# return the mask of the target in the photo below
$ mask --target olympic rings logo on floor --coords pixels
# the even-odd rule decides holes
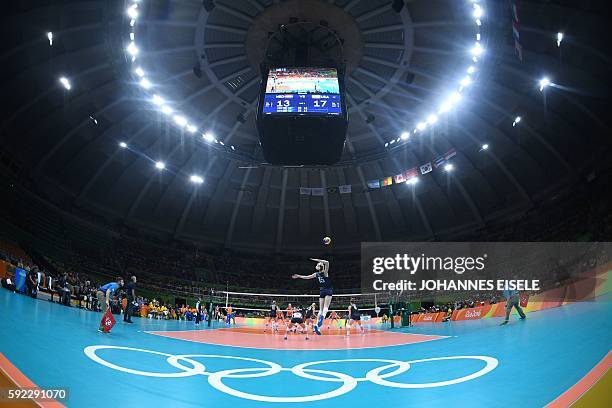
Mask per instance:
[[[495,369],[498,364],[498,360],[488,356],[458,356],[438,357],[407,361],[384,359],[365,358],[326,360],[302,363],[290,368],[285,368],[274,362],[252,358],[222,355],[194,354],[176,355],[150,350],[128,347],[105,345],[86,346],[84,353],[95,362],[107,367],[126,373],[148,377],[169,378],[189,377],[199,375],[208,376],[208,381],[211,386],[220,391],[233,396],[254,401],[292,403],[317,401],[333,398],[346,394],[355,388],[359,382],[368,381],[372,383],[387,387],[407,389],[416,389],[442,387],[469,381],[485,375]],[[252,378],[272,376],[283,371],[290,372],[299,377],[318,381],[340,383],[340,387],[328,392],[314,395],[283,397],[258,395],[237,390],[225,384],[223,380],[229,378]],[[451,380],[427,383],[400,383],[386,379],[404,373],[409,370],[412,364],[434,361],[463,359],[480,360],[486,363],[485,367],[471,374]],[[105,349],[127,350],[163,356],[169,364],[180,371],[168,373],[141,371],[120,366],[105,360],[97,355],[97,351]],[[367,372],[365,376],[357,378],[340,372],[309,368],[316,365],[349,362],[377,362],[385,364]],[[261,368],[246,368],[230,369],[207,373],[205,365],[193,358],[221,359],[240,360],[258,363],[266,366]],[[393,368],[393,370],[384,374],[380,373]]]

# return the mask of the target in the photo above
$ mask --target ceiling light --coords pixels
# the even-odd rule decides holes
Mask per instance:
[[[156,161],[158,162],[155,162],[155,166],[158,170],[162,170],[165,169],[165,163],[160,161]]]
[[[167,115],[171,114],[173,111],[174,110],[170,107],[166,105],[165,105],[161,107],[162,114],[163,113]]]
[[[190,177],[190,181],[196,184],[202,184],[204,182],[203,178],[197,175],[193,175]]]
[[[483,14],[483,10],[482,9],[478,4],[474,4],[474,10],[473,14],[474,18],[478,19],[482,17]]]
[[[127,148],[127,144],[124,142],[120,142],[119,145],[121,148]]]
[[[133,56],[137,55],[138,51],[138,49],[135,43],[134,42],[130,42],[126,49],[129,54]]]
[[[410,135],[410,133],[408,132],[403,132],[400,137],[402,140],[406,140],[409,139]]]
[[[150,89],[152,85],[150,81],[146,78],[142,78],[139,84],[141,84],[139,85],[145,89]]]
[[[557,35],[557,45],[559,48],[563,39],[564,35],[562,32],[558,32]]]
[[[471,75],[472,74],[475,72],[476,68],[474,66],[470,66],[469,68],[468,66],[467,73]]]
[[[432,114],[430,115],[429,115],[427,119],[427,123],[431,124],[435,124],[438,120],[438,117],[436,115]]]
[[[173,119],[174,119],[175,123],[180,126],[185,126],[187,123],[187,119],[184,117],[179,115],[175,115]]]
[[[153,94],[152,101],[153,103],[158,106],[162,106],[164,103],[164,99],[159,96],[160,95],[155,94],[154,96]]]
[[[451,172],[454,168],[454,166],[453,165],[449,163],[444,166],[444,170],[447,172]]]
[[[197,131],[197,127],[193,125],[189,124],[186,127],[187,131],[190,133],[195,133]]]
[[[417,127],[418,130],[424,130],[426,128],[427,124],[424,122],[419,122],[416,127]]]
[[[214,140],[214,138],[212,134],[208,133],[203,133],[202,135],[203,139],[207,141],[208,142],[213,142]]]
[[[484,50],[481,45],[480,42],[476,42],[472,49],[471,50],[472,55],[476,57],[481,55],[484,51]]]
[[[53,44],[53,33],[51,32],[47,32],[47,38],[49,42],[49,45],[52,46]]]
[[[470,76],[469,75],[465,77],[460,81],[460,85],[463,87],[466,87],[470,85],[472,82],[472,80]]]
[[[140,77],[144,77],[145,74],[143,69],[141,67],[137,67],[134,72]]]
[[[539,82],[540,87],[540,91],[543,91],[543,89],[549,86],[550,86],[551,83],[549,78],[547,77],[543,77]]]
[[[59,81],[63,86],[66,90],[71,90],[71,84],[69,80],[65,77],[61,77],[60,76]]]
[[[136,19],[138,16],[137,5],[135,4],[133,5],[127,9],[127,15],[132,19]]]
[[[487,150],[489,147],[489,145],[487,144],[483,144],[481,148],[481,150]]]
[[[418,183],[419,180],[418,177],[414,177],[410,178],[410,179],[406,181],[406,184],[410,185],[414,185]]]
[[[523,119],[519,116],[517,116],[513,122],[512,126],[514,127]]]

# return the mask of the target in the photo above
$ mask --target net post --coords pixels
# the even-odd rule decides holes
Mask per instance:
[[[213,292],[212,287],[209,291],[209,301],[208,320],[208,327],[211,327],[213,316],[214,307],[213,302]]]

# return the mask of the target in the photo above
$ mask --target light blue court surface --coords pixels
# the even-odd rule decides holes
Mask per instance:
[[[73,407],[141,406],[150,407],[187,407],[298,406],[292,402],[308,402],[307,406],[362,407],[542,407],[576,383],[607,354],[612,343],[612,300],[577,304],[529,314],[526,321],[513,321],[506,327],[499,327],[500,319],[422,325],[405,331],[450,336],[444,339],[402,346],[352,350],[314,351],[278,351],[207,345],[148,334],[143,331],[194,329],[193,323],[136,319],[134,325],[124,325],[120,320],[109,335],[96,332],[101,314],[61,306],[0,290],[1,317],[0,322],[0,351],[31,380],[41,387],[68,387],[70,396],[65,405]],[[327,360],[342,360],[338,362],[302,365]],[[353,361],[372,358],[377,361]],[[441,359],[462,356],[470,358]]]

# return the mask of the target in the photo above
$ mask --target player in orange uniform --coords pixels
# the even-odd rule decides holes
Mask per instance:
[[[330,321],[335,326],[337,326],[338,325],[339,317],[336,311],[332,311],[329,318],[328,325],[328,330],[330,330]]]

